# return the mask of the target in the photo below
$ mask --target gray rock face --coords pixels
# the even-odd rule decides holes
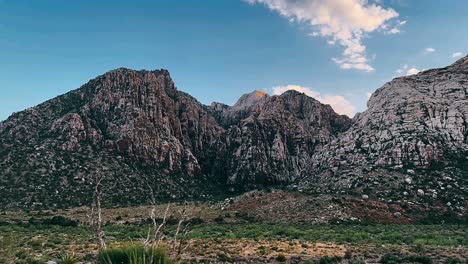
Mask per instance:
[[[412,76],[397,78],[386,84],[372,95],[368,103],[368,109],[363,113],[356,116],[350,129],[313,156],[311,166],[315,176],[311,175],[303,183],[313,189],[324,184],[331,190],[361,191],[365,188],[380,190],[384,196],[398,188],[408,189],[408,193],[416,194],[427,193],[426,189],[437,189],[444,188],[444,176],[455,175],[459,188],[448,193],[442,189],[446,199],[455,199],[457,193],[461,199],[457,202],[460,206],[465,203],[467,171],[465,166],[468,156],[468,56],[445,68],[430,70]],[[408,175],[418,175],[410,180],[408,185]],[[371,181],[378,181],[372,187]],[[415,186],[425,187],[419,190]]]
[[[420,168],[428,168],[434,165],[454,163],[454,157],[465,161],[468,148],[468,62],[466,57],[446,68],[425,71],[416,75],[394,79],[375,92],[368,102],[368,110],[356,117],[353,121],[352,128],[331,144],[321,153],[317,154],[318,163],[322,169],[327,166],[335,167],[359,165],[378,166],[406,166]]]
[[[227,116],[245,116],[238,124],[231,125],[227,131],[228,139],[229,162],[227,166],[228,176],[228,184],[235,185],[240,185],[247,189],[268,184],[284,184],[292,182],[299,178],[308,168],[312,154],[318,152],[322,147],[348,128],[351,120],[345,116],[341,116],[335,113],[330,106],[322,104],[316,100],[294,91],[289,91],[279,96],[271,96],[262,95],[261,99],[248,101],[243,99],[251,98],[252,94],[243,96],[236,105],[228,109]]]

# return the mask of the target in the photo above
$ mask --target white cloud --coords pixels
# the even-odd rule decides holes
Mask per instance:
[[[388,26],[384,24],[382,27],[382,28],[387,31],[384,31],[385,34],[397,34],[401,33],[401,29],[399,29],[407,23],[407,21],[402,21],[398,20],[396,24],[391,29],[387,30],[388,28]]]
[[[397,34],[401,32],[399,28],[393,28],[387,32],[389,33],[387,34]]]
[[[299,92],[304,93],[309,96],[314,98],[324,104],[330,105],[338,114],[345,115],[352,117],[356,114],[356,109],[347,99],[340,95],[322,95],[318,92],[306,87],[295,85],[289,85],[285,86],[278,86],[271,89],[274,95],[279,95],[289,90],[294,90]]]
[[[401,68],[397,69],[396,72],[398,75],[402,75],[405,74],[405,76],[413,75],[418,73],[422,70],[418,70],[417,68],[413,67],[410,68],[407,64],[403,64]]]
[[[368,34],[375,31],[381,31],[391,34],[399,33],[399,27],[404,25],[407,21],[397,21],[395,25],[390,26],[389,21],[399,16],[397,12],[390,8],[386,9],[381,6],[376,1],[362,0],[252,0],[243,0],[251,4],[260,3],[277,12],[291,21],[307,24],[311,27],[311,36],[321,36],[344,47],[343,53],[341,57],[332,59],[343,69],[356,69],[370,72],[375,69],[370,65],[366,55],[366,47],[362,44],[362,40]]]
[[[426,54],[432,53],[436,51],[434,48],[429,47],[425,49],[424,52]]]
[[[452,54],[452,58],[457,58],[462,56],[464,54],[461,52],[456,52]]]
[[[406,74],[407,76],[412,75],[414,75],[420,72],[421,71],[415,68],[411,68],[409,69],[408,70]]]

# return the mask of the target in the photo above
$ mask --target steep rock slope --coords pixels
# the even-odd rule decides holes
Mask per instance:
[[[352,127],[336,140],[326,146],[320,153],[316,153],[311,164],[312,172],[308,178],[302,181],[302,185],[315,190],[321,189],[331,192],[341,192],[360,193],[387,198],[404,199],[415,198],[421,201],[441,201],[465,211],[466,202],[468,171],[466,167],[468,157],[468,56],[448,67],[430,70],[414,75],[395,79],[373,93],[368,103],[368,110],[354,118]]]
[[[16,113],[0,124],[0,203],[5,206],[70,206],[90,203],[94,179],[103,176],[106,189],[107,201],[116,204],[146,202],[152,191],[160,197],[202,197],[210,194],[222,192],[229,187],[237,190],[261,187],[267,184],[286,184],[299,177],[311,154],[349,125],[349,119],[335,114],[332,109],[302,94],[292,93],[271,97],[259,91],[241,97],[236,105],[231,107],[220,104],[206,107],[187,94],[177,90],[167,70],[147,71],[136,71],[123,68],[111,71],[90,81],[78,89],[21,112]]]
[[[270,184],[282,184],[289,183],[297,179],[307,171],[312,154],[320,151],[321,147],[329,142],[349,127],[350,121],[349,117],[337,115],[329,105],[324,105],[314,99],[296,91],[289,91],[279,96],[268,96],[264,95],[260,98],[255,97],[258,92],[242,96],[238,103],[227,110],[227,117],[244,116],[239,124],[231,126],[228,130],[228,140],[229,162],[227,166],[229,184],[240,184],[246,189],[253,188],[252,183],[259,185]]]
[[[167,71],[134,71],[126,69],[117,69],[90,81],[79,89],[53,99],[38,106],[13,115],[0,125],[0,188],[2,203],[55,205],[59,202],[77,204],[89,198],[88,191],[96,174],[103,174],[110,181],[112,199],[122,202],[143,199],[148,188],[157,188],[162,193],[175,196],[199,194],[196,188],[187,188],[187,185],[199,186],[202,180],[198,176],[214,171],[218,166],[217,161],[222,159],[224,129],[217,125],[216,120],[206,112],[203,106],[190,96],[177,90]],[[169,179],[166,175],[174,175],[173,179]]]

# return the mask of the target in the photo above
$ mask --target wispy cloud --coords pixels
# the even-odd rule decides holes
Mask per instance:
[[[427,48],[425,48],[424,51],[425,54],[433,53],[437,50],[436,49],[429,47]]]
[[[401,27],[405,25],[407,22],[408,21],[404,21],[398,20],[397,23],[390,28],[389,27],[389,26],[385,24],[381,27],[384,29],[384,33],[387,34],[397,34],[401,33]]]
[[[462,56],[464,54],[461,52],[456,52],[452,54],[452,58],[457,58]]]
[[[278,86],[271,88],[272,94],[279,95],[289,90],[294,90],[299,92],[304,93],[309,96],[314,98],[324,104],[330,105],[338,114],[345,115],[352,117],[356,114],[356,108],[344,97],[340,95],[323,95],[319,92],[315,91],[310,88],[297,85],[288,85],[286,86]]]
[[[399,28],[407,22],[403,21],[390,22],[399,15],[394,9],[382,7],[378,1],[360,0],[249,0],[243,0],[251,4],[259,3],[266,5],[270,9],[275,11],[292,22],[297,22],[309,25],[311,30],[310,36],[319,36],[328,38],[328,44],[340,44],[344,49],[341,57],[332,59],[343,69],[355,69],[370,72],[374,70],[366,56],[366,48],[361,41],[369,34],[376,31],[380,31],[389,34],[395,34],[400,32]]]

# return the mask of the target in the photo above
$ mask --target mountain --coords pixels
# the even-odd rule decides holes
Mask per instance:
[[[312,157],[311,173],[300,182],[301,188],[310,190],[365,195],[375,199],[401,201],[410,200],[420,203],[447,206],[466,215],[468,184],[468,56],[445,68],[428,70],[414,75],[394,79],[373,93],[368,103],[368,109],[354,118],[351,128]]]
[[[104,174],[112,193],[110,199],[123,203],[145,199],[148,195],[146,184],[158,189],[160,194],[184,196],[202,192],[195,187],[200,186],[202,170],[207,171],[215,170],[224,147],[223,138],[224,131],[199,102],[190,96],[177,90],[167,71],[134,71],[126,69],[117,69],[88,82],[80,88],[22,112],[14,114],[0,125],[0,168],[1,182],[0,187],[2,203],[17,205],[43,204],[47,206],[58,206],[59,202],[63,204],[78,205],[88,202],[92,179],[98,174]],[[180,186],[192,186],[192,188],[181,188]]]
[[[261,183],[261,186],[291,183],[298,179],[309,169],[309,165],[312,154],[319,152],[323,146],[338,136],[342,132],[348,129],[351,123],[348,117],[336,114],[329,105],[324,105],[314,99],[296,91],[288,91],[280,96],[264,96],[257,100],[244,100],[252,98],[252,94],[242,96],[239,102],[225,112],[225,116],[231,117],[233,116],[242,117],[238,123],[231,125],[227,131],[229,160],[227,166],[228,184],[242,186],[241,190],[252,189]]]
[[[92,198],[93,182],[97,177],[103,178],[105,200],[108,205],[125,205],[145,203],[153,193],[160,199],[210,199],[214,196],[272,186],[279,186],[306,193],[344,195],[378,202],[373,205],[392,204],[417,206],[417,212],[436,210],[466,216],[468,167],[468,56],[447,67],[425,71],[415,75],[395,79],[374,92],[368,103],[368,109],[352,118],[336,114],[331,107],[296,91],[288,91],[278,96],[270,96],[260,91],[244,94],[233,107],[216,102],[206,107],[189,95],[177,89],[167,70],[139,71],[121,68],[109,72],[90,81],[78,89],[11,116],[0,124],[0,204],[4,207],[68,207],[89,204]]]
[[[350,126],[349,118],[335,114],[329,105],[323,105],[314,99],[295,92],[289,92],[279,96],[270,96],[258,91],[244,96],[232,107],[216,103],[209,107],[203,105],[187,94],[177,90],[167,70],[137,71],[121,68],[109,72],[90,81],[78,89],[21,112],[16,113],[0,124],[0,204],[7,207],[67,207],[89,204],[92,197],[93,182],[97,177],[103,178],[105,201],[118,205],[146,202],[152,192],[163,198],[201,198],[225,192],[229,188],[233,190],[244,190],[274,184],[288,184],[299,177],[306,167],[312,154]]]

